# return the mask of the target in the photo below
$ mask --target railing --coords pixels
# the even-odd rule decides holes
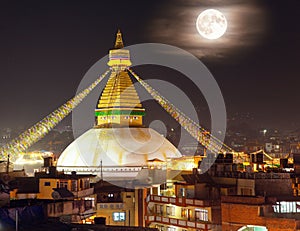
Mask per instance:
[[[191,221],[174,218],[165,217],[161,216],[153,215],[148,215],[150,216],[145,216],[145,219],[147,223],[156,222],[169,225],[178,226],[185,228],[192,228],[206,230],[210,230],[212,227],[210,223],[198,221]]]
[[[137,172],[141,171],[142,168],[148,168],[145,166],[102,166],[104,167],[98,166],[57,166],[57,168],[62,170],[66,173],[71,173],[72,171],[81,172],[89,172],[92,174],[96,174],[101,172],[102,170],[103,174],[105,172]]]
[[[218,177],[225,177],[232,178],[251,179],[287,179],[291,178],[291,177],[290,173],[283,173],[265,172],[225,172],[220,172],[222,171],[218,172],[213,176]]]
[[[97,203],[97,210],[108,209],[114,210],[115,209],[123,209],[124,207],[124,203],[122,202],[100,202],[102,203]]]
[[[170,197],[154,195],[150,195],[150,201],[152,202],[156,202],[163,203],[172,204],[180,206],[195,206],[204,207],[211,206],[212,204],[210,201],[206,200],[191,199],[182,197]]]
[[[75,201],[64,201],[51,203],[47,204],[47,216],[50,217],[59,217],[64,215],[68,215],[84,213],[87,210],[93,209],[92,205],[93,203],[92,201],[88,200],[79,200]]]

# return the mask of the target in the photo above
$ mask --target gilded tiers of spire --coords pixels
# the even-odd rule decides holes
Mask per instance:
[[[123,109],[127,108],[129,109],[138,108],[142,107],[140,100],[127,71],[122,71],[118,73],[113,72],[110,77],[102,94],[98,105],[98,109],[112,109],[116,108]]]
[[[112,69],[112,73],[101,95],[95,111],[96,121],[96,127],[127,126],[143,126],[142,117],[145,113],[145,109],[143,108],[138,95],[130,77],[128,72],[127,67],[131,65],[129,50],[123,49],[124,47],[121,33],[118,29],[114,49],[110,50],[109,55],[109,60],[108,64]]]

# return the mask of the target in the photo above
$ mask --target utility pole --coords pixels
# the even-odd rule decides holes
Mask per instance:
[[[16,230],[17,231],[18,231],[18,211],[16,208],[15,216]]]
[[[10,154],[8,154],[7,164],[6,169],[6,174],[10,173],[9,172],[10,158]]]

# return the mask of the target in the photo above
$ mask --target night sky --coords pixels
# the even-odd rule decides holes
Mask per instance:
[[[247,0],[210,1],[200,0],[118,1],[54,1],[1,1],[0,10],[0,74],[1,78],[0,103],[1,110],[0,119],[0,128],[29,126],[41,119],[74,95],[83,76],[90,67],[108,52],[113,45],[115,33],[119,27],[122,31],[126,45],[148,42],[164,43],[177,46],[188,51],[198,57],[211,71],[219,85],[224,97],[229,118],[238,113],[249,113],[254,118],[252,126],[297,129],[300,125],[299,117],[300,83],[299,73],[300,61],[300,28],[299,24],[300,0],[267,0],[253,1]],[[216,8],[224,13],[228,21],[228,31],[221,39],[215,42],[207,41],[198,34],[195,25],[196,16],[203,10],[208,8]],[[168,70],[161,70],[161,79],[172,82],[183,89],[196,105],[200,94],[196,91],[190,91],[194,88],[179,75],[167,76]],[[151,78],[151,71],[145,70],[144,79]],[[160,70],[155,69],[155,76],[159,78]],[[199,107],[205,111],[205,104],[199,103]]]

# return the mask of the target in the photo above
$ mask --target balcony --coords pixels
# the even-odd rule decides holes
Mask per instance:
[[[211,224],[206,222],[182,220],[181,219],[165,217],[161,216],[153,215],[148,215],[150,216],[145,216],[145,219],[146,223],[157,222],[163,224],[177,226],[185,228],[191,228],[205,230],[210,230],[212,229],[212,225]]]
[[[75,198],[80,198],[92,195],[94,192],[94,188],[88,188],[86,189],[81,190],[77,191],[72,191],[72,194],[73,192]]]
[[[81,214],[87,212],[85,211],[92,210],[93,212],[93,201],[91,200],[78,200],[76,201],[63,201],[51,203],[47,204],[47,216],[50,217],[59,217],[67,215]]]
[[[156,202],[160,203],[173,204],[179,206],[184,206],[207,207],[212,206],[212,204],[210,201],[206,200],[191,199],[182,197],[170,197],[154,195],[150,195],[150,201],[148,202]]]

